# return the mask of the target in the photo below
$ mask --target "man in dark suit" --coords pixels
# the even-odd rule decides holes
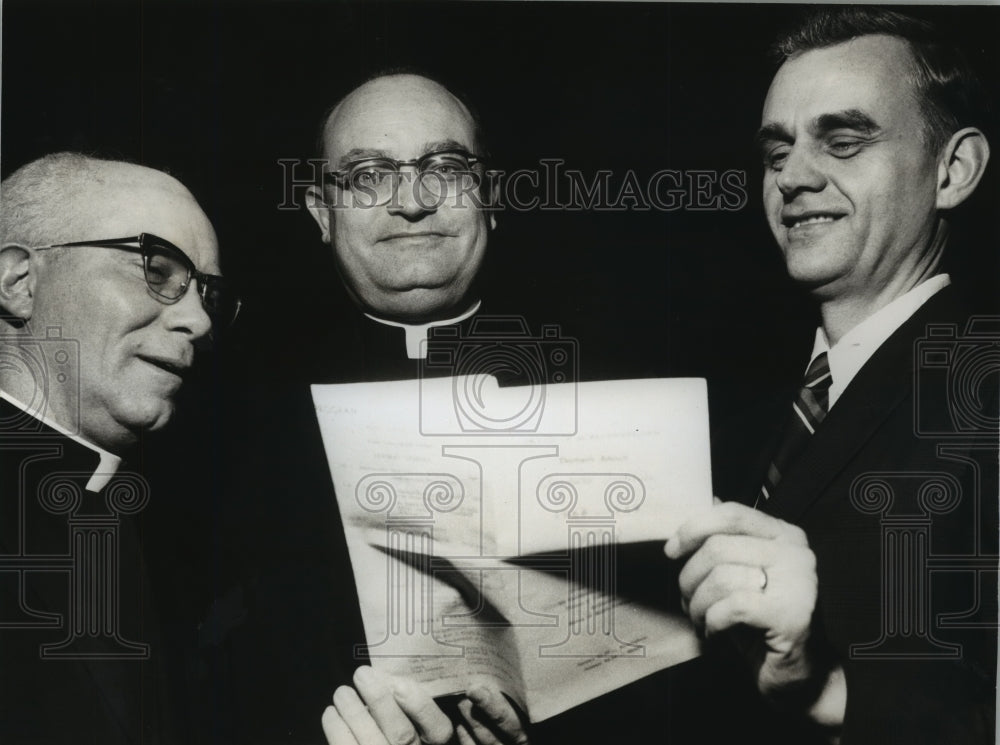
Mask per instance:
[[[228,325],[240,305],[221,277],[215,231],[189,192],[173,178],[147,167],[59,152],[28,164],[3,181],[0,227],[0,618],[0,738],[4,743],[173,742],[184,735],[174,719],[165,652],[142,557],[140,526],[134,520],[150,497],[145,479],[119,469],[123,456],[134,455],[145,433],[161,429],[174,414],[174,398],[194,360],[195,346],[217,324]]]
[[[729,636],[742,653],[758,691],[777,716],[770,742],[782,742],[781,723],[806,724],[819,740],[882,743],[993,742],[995,709],[997,525],[997,330],[970,316],[940,268],[954,210],[975,190],[990,156],[974,77],[958,53],[924,24],[890,11],[846,8],[818,13],[778,45],[784,60],[768,91],[757,139],[764,162],[764,200],[767,217],[792,279],[812,293],[822,315],[801,391],[781,405],[785,426],[771,430],[766,416],[749,420],[716,448],[716,490],[731,500],[689,521],[666,543],[667,556],[685,560],[679,583],[691,618],[708,633]]]

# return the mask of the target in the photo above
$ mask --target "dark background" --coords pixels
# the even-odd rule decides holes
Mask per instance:
[[[246,302],[238,328],[212,364],[252,377],[292,377],[334,346],[338,318],[351,311],[335,278],[332,258],[305,209],[283,210],[285,181],[279,158],[311,158],[318,122],[326,108],[373,70],[399,64],[423,68],[473,99],[486,125],[494,167],[510,171],[556,157],[589,175],[602,168],[614,170],[616,184],[630,167],[646,178],[658,169],[746,171],[749,202],[739,211],[504,212],[491,239],[486,297],[492,309],[525,314],[534,324],[555,323],[580,340],[581,378],[695,374],[709,377],[725,395],[744,396],[775,370],[800,367],[814,322],[809,306],[787,283],[760,208],[760,168],[750,143],[773,67],[765,56],[769,40],[795,17],[795,6],[690,5],[598,3],[348,3],[313,0],[254,2],[66,2],[8,0],[3,7],[2,174],[48,152],[71,149],[130,159],[172,172],[191,188],[218,228],[226,273],[240,282]],[[999,228],[991,215],[999,190],[994,162],[968,213],[968,229],[953,242],[953,274],[977,305],[997,298]],[[985,7],[918,8],[962,38],[992,89],[998,88],[1000,9]]]
[[[372,71],[398,65],[420,67],[473,100],[486,126],[493,168],[538,168],[541,158],[558,158],[587,175],[610,168],[616,185],[630,168],[644,180],[660,169],[746,172],[747,203],[737,211],[505,211],[490,241],[484,298],[491,311],[524,314],[533,326],[559,324],[564,335],[579,339],[579,378],[699,375],[709,378],[715,422],[772,386],[797,379],[806,361],[817,320],[807,299],[791,287],[763,216],[759,195],[761,171],[751,143],[774,66],[765,55],[770,40],[796,17],[795,6],[590,3],[346,3],[327,0],[66,2],[7,0],[3,3],[3,61],[0,160],[3,176],[43,154],[67,149],[132,160],[171,172],[192,190],[218,231],[225,273],[240,285],[246,303],[237,326],[186,388],[165,447],[142,447],[137,468],[174,487],[145,512],[165,580],[176,583],[172,622],[182,627],[227,586],[225,513],[253,509],[218,463],[241,454],[242,432],[225,412],[258,406],[252,396],[268,396],[269,385],[308,380],[314,369],[335,365],[343,320],[356,312],[344,295],[330,254],[306,209],[278,209],[288,197],[280,159],[310,158],[322,112]],[[1000,294],[1000,226],[997,222],[999,138],[996,154],[949,247],[952,277],[976,308],[995,313]],[[915,10],[957,34],[993,91],[1000,89],[1000,7],[924,7]],[[286,412],[271,421],[261,412],[254,428],[295,443]],[[316,507],[290,491],[272,495],[288,513]],[[317,512],[287,524],[323,523]],[[257,463],[239,463],[250,480]],[[200,573],[197,591],[182,587]],[[322,454],[297,452],[304,463]],[[280,526],[266,525],[281,540]]]

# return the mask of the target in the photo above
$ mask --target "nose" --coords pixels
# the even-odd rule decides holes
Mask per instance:
[[[419,175],[414,169],[407,172],[400,171],[394,195],[386,205],[389,214],[400,215],[408,219],[415,220],[428,213],[436,211],[438,207],[437,200],[433,198],[421,187]]]
[[[164,306],[163,317],[170,330],[186,334],[193,342],[208,335],[212,328],[212,321],[203,305],[197,280],[192,278],[191,283],[182,297],[172,304]]]
[[[791,146],[781,169],[776,175],[776,185],[785,197],[791,197],[801,191],[821,191],[826,183],[826,177],[818,165],[815,155],[804,144]]]

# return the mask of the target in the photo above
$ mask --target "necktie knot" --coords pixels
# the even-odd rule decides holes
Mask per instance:
[[[822,351],[809,365],[801,388],[792,404],[792,411],[786,424],[756,502],[769,499],[789,466],[805,447],[809,439],[826,416],[828,410],[829,390],[832,380],[827,353]]]
[[[804,378],[804,387],[815,389],[827,390],[832,381],[827,352],[823,351],[810,363]]]

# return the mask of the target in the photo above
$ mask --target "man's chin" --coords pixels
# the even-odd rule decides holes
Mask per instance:
[[[459,314],[466,310],[464,300],[445,288],[430,288],[422,287],[396,292],[390,295],[377,298],[375,302],[368,304],[368,312],[385,319],[410,324],[424,323],[448,318]]]
[[[814,301],[822,303],[839,298],[845,291],[844,274],[828,270],[819,270],[815,269],[794,271],[790,267],[789,275],[796,286],[811,296]]]
[[[141,409],[136,409],[127,413],[121,420],[124,425],[133,435],[136,440],[144,434],[158,432],[166,427],[173,418],[175,410],[174,401],[158,399],[150,402],[148,406]]]

